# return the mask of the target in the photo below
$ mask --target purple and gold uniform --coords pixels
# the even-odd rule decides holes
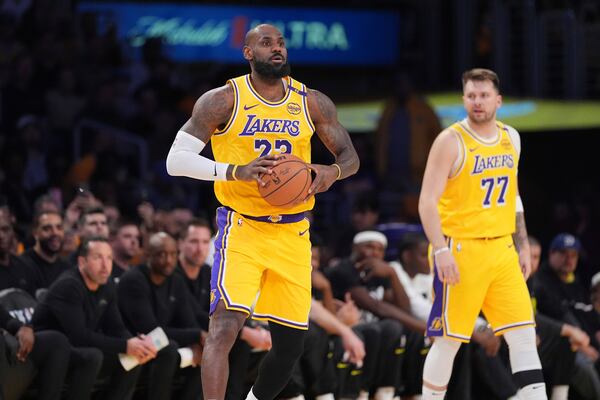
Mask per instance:
[[[492,141],[486,141],[471,130],[465,120],[451,126],[460,142],[459,159],[440,199],[438,205],[442,229],[459,270],[460,280],[456,285],[443,284],[434,272],[434,302],[428,323],[427,336],[443,336],[463,342],[469,341],[478,315],[481,309],[497,336],[511,329],[535,324],[528,292],[511,235],[515,232],[517,187],[517,175],[520,147],[518,133],[512,128],[497,122],[498,135]],[[434,264],[432,255],[429,260]]]
[[[217,302],[222,299],[227,309],[246,312],[256,319],[268,320],[299,329],[307,329],[311,295],[311,249],[308,220],[304,216],[304,212],[313,208],[314,198],[289,208],[276,207],[269,204],[260,196],[256,182],[244,181],[216,181],[215,194],[223,206],[217,210],[218,235],[215,240],[215,259],[212,271],[211,286],[211,314],[215,309]],[[275,102],[270,102],[260,96],[252,86],[249,74],[228,81],[234,92],[234,104],[232,116],[224,129],[216,132],[211,139],[215,161],[244,166],[261,155],[286,153],[294,154],[310,164],[310,142],[314,129],[308,110],[306,86],[288,77],[281,80],[286,92],[282,100]]]

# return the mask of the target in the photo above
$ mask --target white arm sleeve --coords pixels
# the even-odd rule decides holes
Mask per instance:
[[[192,135],[180,130],[177,134],[166,160],[166,168],[169,175],[176,176],[185,176],[201,180],[213,181],[220,180],[227,180],[226,173],[229,164],[213,161],[199,154],[205,146],[205,143]]]

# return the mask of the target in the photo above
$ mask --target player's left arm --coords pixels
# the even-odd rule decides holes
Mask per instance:
[[[531,257],[527,231],[525,222],[524,209],[517,187],[517,194],[516,229],[512,236],[517,251],[519,255],[519,261],[525,280],[527,280],[531,272]]]
[[[516,229],[512,236],[517,251],[519,255],[519,261],[525,280],[527,280],[531,272],[531,257],[527,230],[526,227],[524,213],[524,207],[521,199],[517,181],[516,206]],[[509,134],[520,159],[521,147],[521,143],[519,133],[513,128],[509,128]]]
[[[359,160],[358,156],[347,131],[338,120],[336,107],[329,97],[316,90],[309,89],[307,94],[308,106],[309,111],[318,136],[331,153],[335,156],[335,162],[331,165],[311,164],[310,168],[315,172],[316,176],[309,191],[309,196],[326,191],[336,180],[343,179],[356,173],[359,167]]]

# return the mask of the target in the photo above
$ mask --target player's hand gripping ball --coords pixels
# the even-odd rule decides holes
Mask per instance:
[[[258,185],[258,189],[262,197],[271,205],[281,207],[291,207],[297,203],[307,197],[312,181],[311,171],[303,160],[296,156],[289,154],[283,154],[279,157],[277,165],[271,168],[273,174],[263,174],[259,177],[265,184],[264,186]]]

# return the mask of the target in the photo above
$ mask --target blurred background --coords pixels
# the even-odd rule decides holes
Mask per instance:
[[[319,1],[242,2],[164,1],[113,2],[61,0],[0,0],[0,202],[12,208],[21,237],[25,237],[38,199],[49,198],[64,209],[78,194],[93,193],[110,215],[143,218],[139,210],[168,213],[175,211],[212,218],[216,204],[211,183],[167,176],[164,159],[177,131],[190,115],[195,100],[206,91],[250,70],[240,54],[245,32],[255,24],[267,22],[277,25],[286,36],[293,77],[329,95],[336,103],[342,124],[348,129],[362,161],[358,175],[335,184],[330,192],[318,195],[312,227],[333,249],[341,232],[353,232],[374,222],[352,219],[365,210],[373,210],[376,223],[403,229],[418,229],[417,197],[429,146],[441,128],[463,117],[460,75],[471,67],[491,68],[499,74],[505,102],[498,118],[520,131],[524,148],[519,173],[529,230],[545,244],[558,232],[569,231],[581,238],[585,250],[578,271],[586,281],[600,266],[599,180],[596,163],[600,132],[600,2],[593,0],[369,0]],[[315,137],[312,162],[331,163],[331,157]]]

